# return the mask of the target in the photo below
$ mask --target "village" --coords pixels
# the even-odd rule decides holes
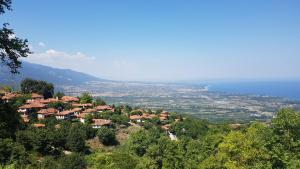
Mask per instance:
[[[30,125],[36,128],[42,128],[46,127],[46,124],[42,122],[50,118],[54,118],[58,121],[67,121],[85,123],[89,120],[89,123],[93,129],[98,129],[104,126],[109,128],[116,125],[110,117],[106,118],[99,118],[98,119],[99,115],[107,113],[113,115],[122,115],[127,117],[127,122],[126,122],[128,126],[143,126],[147,122],[151,122],[160,125],[161,129],[169,134],[171,139],[175,139],[169,131],[172,123],[185,119],[180,116],[181,115],[173,114],[172,119],[169,112],[161,110],[154,112],[150,110],[138,109],[140,108],[125,110],[126,106],[121,106],[117,107],[113,105],[98,105],[94,103],[80,103],[80,97],[65,96],[53,98],[49,98],[45,99],[44,96],[37,93],[32,93],[27,95],[27,99],[23,99],[24,103],[18,107],[17,112],[19,113],[22,120],[26,125]],[[18,98],[24,96],[19,93],[1,91],[2,93],[2,97],[1,99],[5,102],[10,102]],[[59,123],[54,127],[59,128],[60,124]],[[67,106],[61,106],[63,105],[69,105]]]

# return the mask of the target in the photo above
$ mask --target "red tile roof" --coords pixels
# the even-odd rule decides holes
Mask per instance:
[[[91,107],[94,105],[91,103],[82,104],[80,103],[73,103],[72,106],[75,107]]]
[[[49,108],[47,109],[43,109],[37,112],[37,114],[55,114],[59,111],[53,108]]]
[[[95,108],[99,111],[112,110],[113,108],[111,106],[107,105],[101,105],[103,106],[98,106]]]
[[[76,101],[74,102],[79,101],[79,99],[75,97],[67,96],[63,96],[61,99],[62,101],[67,102],[73,102]]]
[[[145,113],[140,117],[147,119],[151,119],[157,117],[157,115],[153,114],[149,114]]]
[[[87,109],[82,112],[83,113],[93,113],[98,111],[95,109]]]
[[[103,119],[93,119],[93,121],[92,125],[102,126],[106,125],[110,125],[112,123],[111,120]]]
[[[130,118],[132,120],[137,120],[142,118],[142,116],[138,115],[131,115]]]
[[[24,109],[37,108],[44,108],[47,106],[44,104],[36,102],[31,102],[33,103],[23,105],[18,108]]]
[[[38,102],[46,104],[57,102],[60,101],[58,99],[50,98],[46,99],[44,99],[38,100]]]
[[[41,128],[45,127],[45,124],[40,123],[36,123],[32,125],[34,126],[32,127]]]
[[[78,115],[77,114],[77,118],[85,118],[86,115],[88,115],[88,113],[82,113]]]
[[[41,95],[36,93],[31,93],[31,98],[34,99],[43,99],[45,97]]]
[[[168,117],[169,116],[169,112],[165,111],[164,111],[160,113],[160,116],[163,117]]]
[[[171,125],[169,124],[167,124],[160,127],[164,130],[170,130]]]
[[[19,94],[13,93],[7,93],[1,98],[4,100],[11,100],[19,96],[17,95]]]
[[[54,115],[57,116],[61,116],[71,114],[75,112],[70,110],[64,110],[66,111],[59,112],[56,114]]]

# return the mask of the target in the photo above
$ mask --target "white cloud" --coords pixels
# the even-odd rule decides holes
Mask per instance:
[[[46,44],[44,42],[40,42],[37,44],[41,47],[46,47]]]
[[[85,72],[90,69],[91,65],[95,65],[94,64],[95,57],[90,57],[80,52],[74,53],[69,53],[52,49],[50,49],[44,52],[32,54],[23,60],[33,63],[40,64],[53,67],[60,68],[76,70],[78,71]]]

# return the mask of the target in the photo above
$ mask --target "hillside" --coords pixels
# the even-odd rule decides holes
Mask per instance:
[[[28,77],[33,79],[44,80],[53,83],[57,85],[73,85],[82,84],[86,82],[93,81],[107,81],[84,73],[78,72],[68,69],[60,69],[32,63],[27,62],[23,62],[22,67],[19,71],[20,71],[20,74],[16,75],[12,75],[6,70],[2,70],[5,68],[1,68],[0,73],[0,83],[10,85],[14,85],[18,84],[21,80]]]

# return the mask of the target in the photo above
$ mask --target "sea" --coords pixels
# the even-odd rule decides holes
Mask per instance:
[[[206,82],[209,91],[225,92],[235,94],[245,94],[256,95],[267,96],[280,97],[292,100],[300,100],[300,80],[284,80],[280,81],[276,80],[278,81],[224,81]]]

